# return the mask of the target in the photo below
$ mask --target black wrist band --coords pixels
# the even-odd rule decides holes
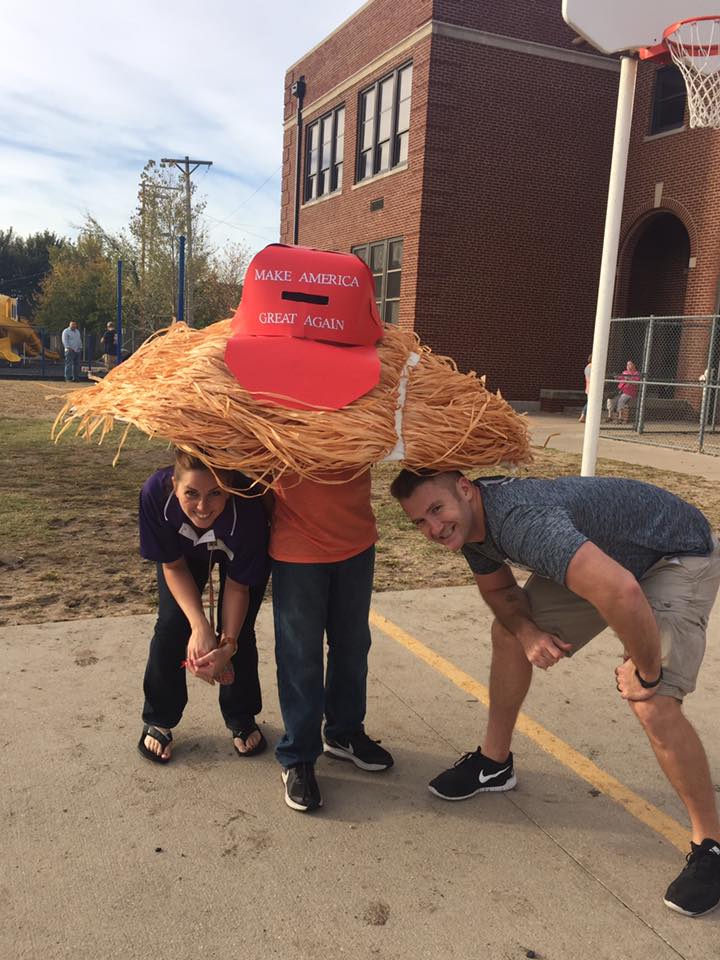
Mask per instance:
[[[641,676],[636,667],[635,671],[635,675],[641,685],[645,689],[653,689],[659,685],[663,678],[663,670],[661,666],[659,677],[653,681],[647,681]]]

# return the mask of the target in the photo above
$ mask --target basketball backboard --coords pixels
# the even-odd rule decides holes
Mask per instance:
[[[664,30],[677,22],[690,18],[720,14],[720,0],[563,0],[562,13],[567,24],[592,45],[602,52],[609,53],[655,47],[662,42]]]

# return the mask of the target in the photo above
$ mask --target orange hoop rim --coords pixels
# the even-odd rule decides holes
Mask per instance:
[[[672,43],[671,35],[686,24],[704,21],[720,21],[720,11],[718,14],[687,18],[674,23],[664,30],[662,42],[652,47],[640,48],[638,54],[641,60],[653,60],[661,63],[670,61],[670,55],[669,48]],[[720,43],[707,48],[699,48],[695,46],[688,46],[684,48],[690,56],[720,56]]]
[[[709,15],[684,19],[673,24],[666,29],[663,34],[663,45],[667,47],[674,42],[671,36],[684,25],[706,21],[717,21],[720,25],[720,13],[713,15]],[[720,53],[720,43],[702,47],[691,45],[684,46],[684,50],[687,55],[700,57],[707,56],[718,56]]]

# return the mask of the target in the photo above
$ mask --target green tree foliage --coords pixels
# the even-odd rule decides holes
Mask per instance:
[[[0,230],[0,293],[21,299],[21,311],[32,318],[36,311],[43,281],[51,269],[51,252],[61,248],[66,241],[50,231],[39,232],[23,238],[15,234],[13,228],[6,230]]]
[[[106,323],[114,320],[116,313],[116,262],[120,251],[112,237],[107,237],[92,219],[88,218],[75,242],[68,242],[50,251],[51,271],[42,284],[37,315],[38,324],[53,332],[59,332],[72,320],[76,320],[81,327],[97,334],[104,330]]]
[[[195,322],[198,328],[233,315],[241,299],[243,281],[251,256],[249,249],[244,244],[229,244],[212,255],[205,271],[197,281],[195,295]]]

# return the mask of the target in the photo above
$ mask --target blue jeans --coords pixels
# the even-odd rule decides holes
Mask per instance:
[[[314,762],[322,752],[321,728],[324,714],[326,739],[339,739],[362,730],[366,709],[367,662],[371,639],[368,621],[374,569],[375,550],[374,546],[353,557],[336,563],[293,563],[273,560],[272,585],[278,690],[285,732],[276,749],[276,757],[285,768],[303,762]],[[326,632],[328,645],[326,673],[323,677],[323,637]]]
[[[78,381],[80,378],[80,371],[81,353],[76,351],[67,349],[65,351],[65,363],[64,376],[66,381]]]

